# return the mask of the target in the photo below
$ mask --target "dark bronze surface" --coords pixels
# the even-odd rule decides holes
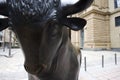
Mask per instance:
[[[80,0],[74,4],[69,4],[62,6],[62,4],[60,0],[1,0],[0,3],[0,14],[9,17],[7,18],[0,19],[0,31],[10,26],[13,30],[17,36],[23,50],[25,57],[25,63],[24,65],[26,70],[29,74],[29,80],[74,80],[78,80],[79,66],[79,62],[77,58],[77,53],[78,53],[74,48],[70,41],[69,36],[68,38],[67,27],[71,29],[76,31],[81,29],[85,26],[86,22],[86,20],[79,18],[74,18],[76,17],[71,18],[67,18],[67,16],[68,16],[75,13],[80,12],[84,10],[90,6],[93,1],[94,0]]]

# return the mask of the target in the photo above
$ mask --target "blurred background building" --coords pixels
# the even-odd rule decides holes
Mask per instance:
[[[19,44],[15,35],[9,28],[6,29],[0,32],[0,48],[9,48],[10,47],[9,45],[11,42],[11,47],[19,47]],[[11,39],[11,40],[10,41],[10,39]]]
[[[71,16],[74,16],[83,18],[87,20],[87,25],[83,28],[85,29],[75,32],[77,31],[72,31],[68,29],[69,35],[73,44],[79,49],[79,48],[83,49],[96,50],[107,50],[116,49],[120,50],[120,0],[94,0],[94,1],[91,7],[90,7],[84,11],[77,14]],[[10,31],[11,30],[7,29],[1,32],[0,33],[0,47],[8,47],[8,46],[10,39]],[[15,46],[19,46],[16,37],[12,31],[11,34],[11,43],[13,47]]]
[[[120,50],[120,0],[94,0],[94,1],[91,7],[84,11],[80,13],[73,15],[74,16],[80,17],[86,19],[87,21],[87,25],[83,28],[85,29],[81,30],[78,32],[71,31],[71,40],[73,44],[79,48],[94,50],[102,50],[106,49],[104,50],[116,49]]]

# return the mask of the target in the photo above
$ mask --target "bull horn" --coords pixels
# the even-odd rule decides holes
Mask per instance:
[[[75,13],[80,12],[86,9],[91,5],[94,0],[80,0],[74,4],[69,4],[65,6],[62,7],[62,14],[63,16],[67,16]]]
[[[9,22],[8,18],[0,18],[0,31],[1,31],[7,28],[8,26],[9,28],[8,20]]]
[[[5,0],[0,0],[0,15],[8,16],[8,8],[7,1]]]

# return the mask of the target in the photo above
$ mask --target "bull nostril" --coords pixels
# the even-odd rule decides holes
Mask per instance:
[[[43,64],[39,65],[32,65],[28,64],[30,65],[26,64],[24,66],[27,72],[31,73],[32,74],[37,74],[45,72],[47,69],[47,65]]]
[[[43,64],[42,65],[42,66],[45,70],[47,67],[47,65]]]
[[[40,73],[45,71],[47,69],[47,65],[43,64],[41,64],[40,66],[39,64],[39,69],[35,72],[38,73],[40,72]]]

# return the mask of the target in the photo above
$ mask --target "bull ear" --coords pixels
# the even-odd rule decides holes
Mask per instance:
[[[86,24],[86,20],[81,18],[69,18],[65,19],[65,21],[63,23],[63,24],[73,30],[77,31],[83,29]]]
[[[5,29],[9,26],[8,23],[8,18],[0,18],[0,31],[1,31]]]
[[[0,15],[8,16],[8,8],[6,0],[0,0]]]
[[[71,3],[65,4],[66,3],[68,2],[66,0],[61,2],[61,4],[63,4],[62,6],[62,14],[63,16],[66,16],[80,12],[88,8],[90,6],[94,0],[75,0],[72,5],[72,2]],[[70,1],[73,1],[73,0]],[[69,2],[69,0],[68,1]],[[64,4],[65,4],[65,5]]]

